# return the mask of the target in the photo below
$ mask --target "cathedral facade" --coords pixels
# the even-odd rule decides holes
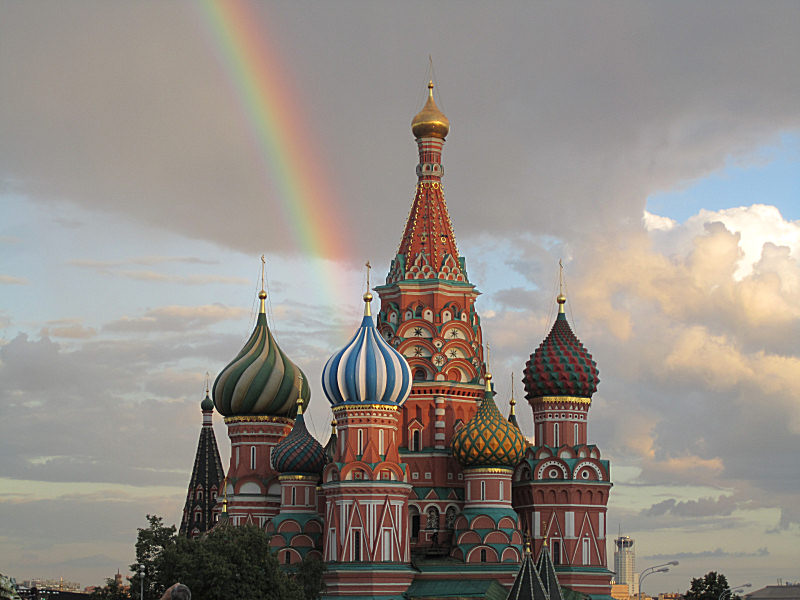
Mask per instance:
[[[281,564],[293,565],[312,555],[326,562],[326,598],[407,598],[490,597],[499,586],[509,588],[522,565],[548,557],[564,587],[594,599],[609,598],[611,573],[606,564],[606,507],[610,488],[609,463],[588,439],[588,410],[599,379],[596,364],[566,322],[563,294],[558,296],[560,311],[550,334],[533,352],[524,370],[525,393],[534,415],[534,429],[526,438],[513,415],[501,415],[485,358],[480,317],[475,306],[479,292],[469,278],[465,258],[459,255],[444,196],[442,153],[450,122],[435,104],[431,82],[427,102],[411,123],[418,148],[417,181],[409,217],[384,283],[376,287],[379,309],[369,288],[364,295],[364,315],[349,343],[332,355],[323,369],[323,389],[333,413],[332,432],[324,447],[307,431],[302,410],[311,396],[305,374],[280,349],[267,326],[264,289],[254,333],[236,357],[220,372],[213,386],[213,403],[227,425],[232,450],[224,493],[225,520],[233,524],[253,524],[266,529]]]

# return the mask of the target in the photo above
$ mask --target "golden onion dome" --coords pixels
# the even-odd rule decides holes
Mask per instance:
[[[436,137],[445,139],[449,131],[449,121],[445,115],[440,111],[435,102],[433,96],[433,91],[434,85],[431,80],[428,85],[429,94],[426,103],[422,109],[412,120],[412,131],[415,138]]]

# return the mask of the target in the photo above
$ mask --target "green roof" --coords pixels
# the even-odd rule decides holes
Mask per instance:
[[[466,579],[439,579],[435,580],[415,580],[406,593],[408,600],[435,600],[444,599],[451,600],[470,599],[505,600],[507,596],[507,590],[493,579],[482,579],[478,580]]]

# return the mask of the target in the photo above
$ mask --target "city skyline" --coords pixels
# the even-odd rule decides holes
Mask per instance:
[[[438,102],[452,122],[445,150],[444,184],[460,253],[469,260],[470,278],[484,294],[478,301],[502,412],[507,412],[512,371],[520,426],[532,438],[532,418],[519,382],[526,361],[553,323],[559,259],[565,264],[569,320],[598,363],[601,383],[593,401],[590,435],[612,464],[608,527],[636,538],[639,567],[680,559],[671,573],[647,578],[644,591],[683,591],[708,570],[722,571],[733,585],[797,579],[798,467],[792,456],[800,441],[800,262],[800,84],[787,68],[800,53],[798,6],[777,3],[760,10],[747,3],[465,6],[419,3],[398,7],[251,5],[243,2],[190,4],[97,6],[78,2],[54,9],[42,4],[0,6],[0,129],[0,200],[5,220],[0,227],[0,407],[0,522],[0,563],[16,578],[59,577],[95,585],[132,562],[136,528],[153,512],[178,525],[200,425],[206,370],[214,379],[253,329],[262,253],[266,254],[270,325],[280,345],[308,375],[312,396],[306,423],[324,445],[331,416],[319,382],[323,363],[358,323],[368,258],[377,284],[385,278],[413,192],[415,151],[409,123],[425,96],[431,53]],[[223,34],[254,35],[263,43],[238,60]],[[238,80],[233,68],[250,57],[252,69]],[[214,415],[217,440],[226,439],[220,416]]]

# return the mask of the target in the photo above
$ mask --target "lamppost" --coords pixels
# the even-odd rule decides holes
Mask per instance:
[[[725,597],[731,598],[734,593],[740,592],[747,588],[752,587],[751,583],[747,583],[738,586],[732,587],[723,591],[719,596],[719,600],[724,600]]]
[[[638,580],[638,596],[639,600],[642,600],[642,581],[648,576],[654,573],[661,573],[669,571],[671,566],[676,566],[680,563],[677,561],[670,561],[670,562],[649,567],[640,573]]]
[[[138,573],[140,580],[140,600],[144,600],[144,588],[145,568],[145,564],[139,564]]]

